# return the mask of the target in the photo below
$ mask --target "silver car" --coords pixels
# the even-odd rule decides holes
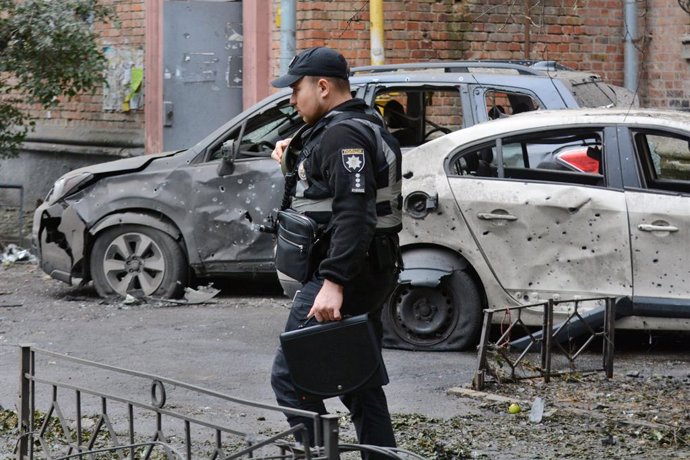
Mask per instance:
[[[404,160],[404,229],[402,235],[405,267],[399,285],[385,311],[387,346],[414,349],[462,349],[477,343],[483,309],[532,304],[550,299],[572,299],[603,296],[627,296],[633,301],[629,313],[617,320],[617,328],[650,329],[690,329],[690,114],[671,111],[590,109],[586,110],[540,111],[511,116],[451,133],[408,152]],[[525,321],[541,326],[541,316],[523,317]]]

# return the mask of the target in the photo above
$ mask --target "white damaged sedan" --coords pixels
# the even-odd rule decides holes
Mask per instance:
[[[690,114],[674,111],[593,109],[530,112],[481,124],[441,137],[406,154],[403,165],[404,229],[401,235],[405,266],[398,287],[384,313],[387,346],[411,349],[464,349],[476,344],[481,327],[483,309],[532,304],[551,299],[572,299],[607,296],[631,298],[631,308],[616,321],[616,328],[684,330],[690,327]],[[532,324],[541,326],[541,317],[533,316]]]

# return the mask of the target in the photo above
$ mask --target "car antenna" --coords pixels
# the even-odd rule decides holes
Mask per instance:
[[[557,68],[557,61],[554,61],[554,67],[548,66],[543,70],[546,72],[546,75],[554,88],[561,99],[563,103],[564,108],[567,108],[567,104],[561,92],[558,88],[555,83],[555,78],[552,74],[552,68],[555,72]],[[548,50],[544,48],[544,52],[543,59],[544,61],[548,62]]]

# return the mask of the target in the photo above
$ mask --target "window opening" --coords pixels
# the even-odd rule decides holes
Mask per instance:
[[[500,139],[471,148],[455,156],[450,162],[450,171],[452,175],[571,183],[601,186],[605,185],[604,175],[603,134],[601,130],[593,131],[561,132],[552,134],[546,133]]]
[[[389,130],[398,141],[401,147],[415,147],[448,133],[462,128],[463,116],[461,99],[459,91],[455,89],[437,88],[414,89],[408,88],[391,88],[377,94],[375,105],[380,111]]]
[[[633,136],[638,159],[643,171],[647,187],[653,189],[690,193],[690,139],[669,133],[651,132],[635,132]]]
[[[536,99],[528,95],[520,93],[495,90],[490,90],[485,93],[486,112],[489,119],[494,119],[501,118],[515,114],[536,110],[542,107]]]

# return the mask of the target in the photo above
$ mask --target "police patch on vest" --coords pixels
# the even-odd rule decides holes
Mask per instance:
[[[341,151],[342,161],[345,168],[348,172],[353,173],[357,173],[361,172],[364,168],[365,162],[365,158],[364,149],[360,148],[351,148],[347,149],[342,149]]]

